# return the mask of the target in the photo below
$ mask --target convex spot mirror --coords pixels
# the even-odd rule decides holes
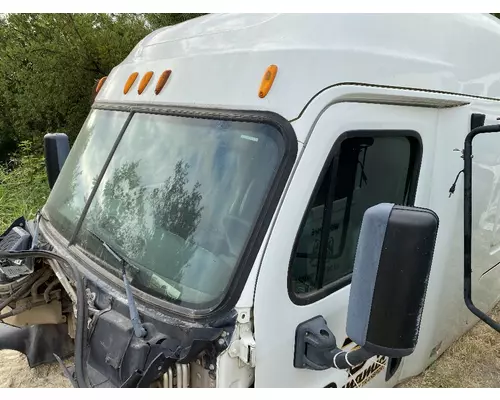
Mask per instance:
[[[46,170],[50,189],[52,189],[69,153],[70,149],[68,136],[63,133],[49,133],[44,136],[44,147]]]
[[[347,321],[347,335],[356,343],[371,353],[389,357],[403,357],[412,354],[417,343],[421,319],[437,234],[439,221],[437,216],[433,211],[426,209],[400,206],[383,203],[370,208],[365,212],[360,232],[351,285]]]

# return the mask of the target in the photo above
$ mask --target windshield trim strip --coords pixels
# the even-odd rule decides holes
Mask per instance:
[[[131,111],[128,115],[116,139],[100,172],[89,196],[86,202],[79,219],[76,225],[72,236],[69,241],[69,247],[75,244],[77,238],[92,202],[95,195],[111,161],[121,140],[135,113],[136,112]]]
[[[278,114],[270,111],[246,110],[225,109],[173,106],[169,105],[161,106],[157,105],[139,104],[108,103],[100,102],[93,105],[92,109],[148,114],[166,115],[189,118],[210,119],[218,119],[242,122],[254,122],[267,124],[276,127],[285,138],[285,142],[298,140],[289,121]]]

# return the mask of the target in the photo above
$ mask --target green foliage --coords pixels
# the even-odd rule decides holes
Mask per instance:
[[[190,19],[205,15],[206,14],[196,14],[178,13],[173,14],[144,14],[144,16],[150,29],[155,30],[167,26],[178,24]]]
[[[48,132],[63,132],[68,134],[71,140],[75,139],[89,111],[93,98],[94,89],[99,79],[109,73],[111,69],[122,61],[142,38],[155,29],[184,21],[202,14],[0,14],[0,110],[0,162],[5,166],[0,166],[0,230],[7,228],[14,219],[21,216],[31,218],[44,203],[49,193],[42,153],[43,135]]]
[[[24,141],[20,143],[18,152],[12,156],[11,160],[8,165],[0,167],[0,233],[4,231],[16,218],[23,216],[28,219],[34,217],[36,213],[46,201],[49,191],[43,156],[37,155],[32,149],[30,141]]]
[[[32,140],[35,151],[40,151],[43,135],[48,132],[66,132],[72,140],[76,137],[93,101],[93,89],[100,78],[106,75],[125,58],[137,43],[154,29],[184,21],[200,14],[8,14],[0,19],[0,115],[0,159],[4,160],[21,140]]]

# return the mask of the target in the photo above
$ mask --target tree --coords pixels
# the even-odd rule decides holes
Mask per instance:
[[[177,162],[175,166],[174,175],[167,179],[160,189],[156,189],[152,192],[151,199],[152,204],[155,211],[155,219],[161,225],[164,230],[171,232],[186,240],[190,240],[191,236],[195,231],[201,218],[203,208],[201,205],[202,195],[199,190],[202,185],[197,181],[191,191],[187,190],[189,170],[190,166],[181,160]]]
[[[138,42],[154,29],[186,20],[200,14],[8,14],[0,18],[0,91],[0,159],[5,159],[6,155],[15,149],[17,143],[23,140],[31,140],[41,151],[42,137],[47,132],[62,131],[68,133],[71,140],[76,137],[93,101],[93,90],[99,79],[106,75],[125,58]]]
[[[164,27],[181,23],[190,19],[195,18],[202,16],[207,14],[189,14],[185,13],[165,14],[143,14],[151,30],[155,30]]]
[[[103,182],[103,189],[102,194],[97,194],[88,213],[89,226],[98,226],[98,229],[113,233],[113,240],[126,251],[127,255],[133,254],[138,257],[145,253],[145,244],[152,233],[148,229],[147,218],[145,206],[145,189],[140,183],[140,177],[137,171],[139,161],[126,163],[114,170],[110,178]]]

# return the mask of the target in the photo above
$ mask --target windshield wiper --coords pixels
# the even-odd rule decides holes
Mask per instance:
[[[147,333],[141,322],[139,314],[136,307],[135,301],[133,297],[131,286],[126,275],[126,266],[133,267],[126,260],[115,251],[102,239],[98,235],[91,231],[87,229],[87,231],[95,237],[106,249],[121,265],[121,271],[127,297],[129,311],[130,313],[130,317],[133,327],[135,336],[139,338],[145,337]]]

